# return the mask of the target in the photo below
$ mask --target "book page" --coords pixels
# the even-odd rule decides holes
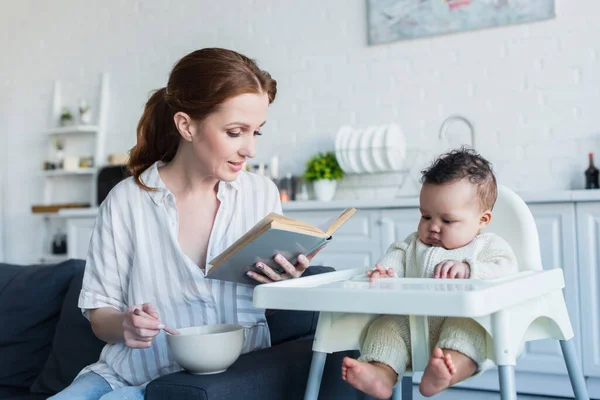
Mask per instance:
[[[344,213],[342,211],[342,213],[336,216],[330,218],[324,222],[318,225],[318,228],[324,232],[326,232],[329,227]]]
[[[349,219],[357,212],[356,208],[347,208],[337,217],[332,220],[327,221],[327,224],[324,229],[325,233],[330,236],[336,231]]]
[[[281,217],[274,220],[271,226],[280,229],[284,229],[293,232],[301,233],[321,237],[325,237],[327,236],[325,232],[317,227],[311,225],[285,216],[281,216]]]

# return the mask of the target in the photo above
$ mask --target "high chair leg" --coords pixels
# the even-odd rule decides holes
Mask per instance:
[[[413,400],[413,381],[412,376],[404,376],[402,382],[402,399],[405,400]]]
[[[392,400],[405,400],[403,394],[403,381],[401,381],[394,387],[393,392],[391,399]]]
[[[319,392],[321,381],[326,359],[327,353],[323,352],[319,352],[313,351],[313,355],[311,363],[307,385],[304,400],[317,400]]]
[[[494,354],[498,367],[498,371],[500,388],[501,400],[517,400],[516,393],[515,373],[514,369],[516,364],[516,356],[510,344],[510,337],[511,321],[509,313],[503,309],[493,314],[491,320]]]
[[[561,347],[573,390],[576,400],[590,400],[583,373],[575,348],[572,340],[559,340]]]
[[[501,400],[517,400],[515,378],[514,365],[499,365],[498,369],[500,388]]]
[[[413,400],[413,389],[412,376],[406,376],[402,378],[400,382],[395,386],[393,391],[392,400]]]

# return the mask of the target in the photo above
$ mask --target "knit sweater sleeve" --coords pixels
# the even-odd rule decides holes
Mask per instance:
[[[399,241],[392,243],[383,257],[377,263],[386,268],[394,268],[397,277],[405,277],[406,273],[406,253],[408,248],[415,239],[416,241],[416,232],[407,237],[404,241]]]
[[[509,244],[498,235],[490,234],[484,234],[479,237],[480,242],[477,251],[472,258],[462,260],[471,266],[471,279],[491,279],[513,274],[518,272],[518,267],[516,258]]]

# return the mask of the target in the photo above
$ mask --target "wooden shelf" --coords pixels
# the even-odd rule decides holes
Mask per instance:
[[[91,175],[97,173],[97,168],[77,168],[79,169],[69,170],[59,169],[42,171],[42,174],[47,177],[67,176],[74,175]]]
[[[31,209],[33,214],[38,214],[46,216],[52,215],[56,215],[60,210],[67,209],[90,209],[90,203],[66,203],[64,204],[53,204],[45,205],[47,204],[36,205],[32,205]]]
[[[74,125],[70,126],[67,126],[55,128],[49,131],[48,134],[53,136],[56,135],[79,134],[96,133],[100,131],[100,127],[95,125]]]

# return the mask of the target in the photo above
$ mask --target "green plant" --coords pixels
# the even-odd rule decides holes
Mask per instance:
[[[320,152],[310,158],[306,163],[306,169],[303,176],[306,181],[314,181],[326,179],[329,180],[340,180],[343,176],[344,173],[339,165],[334,152],[330,152],[322,153]]]
[[[69,123],[73,120],[73,116],[71,112],[67,107],[63,107],[59,118],[60,124],[61,125],[65,125]]]
[[[78,107],[80,115],[87,113],[91,108],[85,101],[81,101]]]

